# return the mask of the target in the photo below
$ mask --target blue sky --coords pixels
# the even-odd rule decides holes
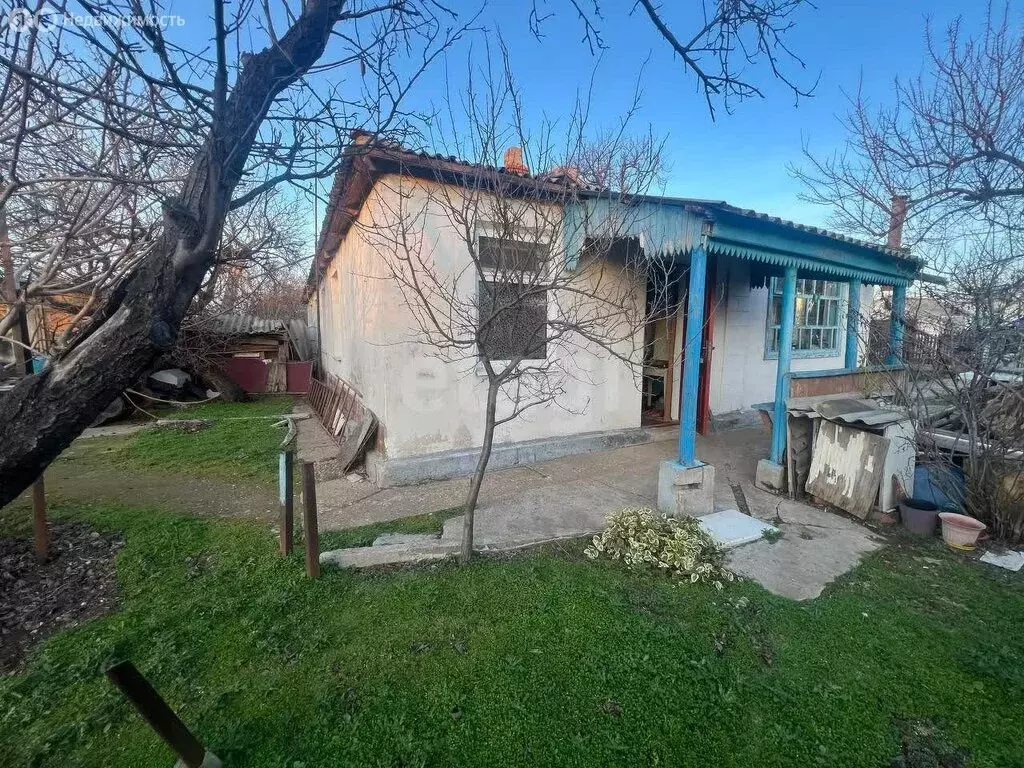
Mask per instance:
[[[735,104],[731,115],[719,106],[713,122],[694,76],[683,67],[640,9],[630,14],[633,0],[601,0],[606,51],[595,57],[580,40],[582,29],[569,0],[536,0],[540,8],[554,15],[545,22],[543,40],[532,37],[528,25],[530,0],[448,0],[466,19],[485,2],[480,24],[506,39],[528,115],[556,118],[570,113],[577,91],[586,88],[596,66],[598,84],[591,125],[614,125],[632,98],[634,86],[645,60],[642,106],[633,127],[641,134],[649,125],[656,135],[666,137],[670,173],[667,194],[719,199],[810,224],[827,225],[829,210],[799,200],[800,184],[786,171],[789,163],[802,163],[802,141],[821,154],[840,148],[845,137],[836,117],[848,108],[844,91],[853,92],[862,80],[865,93],[876,103],[891,103],[893,77],[918,75],[925,63],[924,31],[927,17],[940,32],[958,15],[964,15],[965,31],[976,31],[984,21],[984,0],[968,3],[949,0],[818,0],[819,8],[807,7],[796,12],[787,42],[807,64],[802,75],[795,65],[789,68],[799,82],[810,84],[819,79],[813,97],[794,102],[792,93],[761,69],[751,72],[751,78],[763,87],[766,97]],[[448,54],[447,67],[439,62],[419,83],[410,100],[415,107],[443,101],[446,83],[457,93],[470,45],[469,39]],[[187,17],[186,28],[178,30],[193,46],[209,36],[208,8],[198,17],[188,0],[171,0],[167,11]],[[693,29],[696,0],[662,0],[666,20],[681,34]],[[476,53],[482,52],[481,38],[471,39]],[[260,46],[266,39],[256,32]]]
[[[865,92],[875,101],[890,101],[894,76],[915,75],[921,71],[926,52],[923,36],[927,16],[939,30],[960,13],[967,27],[975,28],[983,21],[984,3],[956,3],[949,0],[820,0],[818,9],[808,7],[794,15],[796,25],[787,39],[808,65],[802,82],[812,83],[821,74],[814,96],[795,105],[792,94],[759,71],[752,76],[765,87],[766,99],[737,103],[731,115],[719,108],[713,122],[693,76],[685,71],[640,12],[629,15],[630,2],[604,1],[607,49],[598,63],[579,40],[580,28],[567,1],[548,0],[548,8],[558,14],[546,24],[546,38],[539,42],[529,35],[524,1],[500,0],[489,4],[486,22],[510,41],[513,64],[527,107],[537,114],[541,109],[552,115],[568,109],[577,87],[585,87],[596,64],[602,98],[594,119],[612,121],[625,109],[644,58],[650,57],[643,80],[644,95],[637,129],[651,125],[656,135],[666,136],[671,171],[668,194],[719,199],[811,224],[826,225],[828,210],[798,200],[800,185],[787,171],[787,163],[802,163],[802,140],[821,153],[840,147],[845,137],[836,117],[847,108],[843,91],[854,92],[862,78]]]

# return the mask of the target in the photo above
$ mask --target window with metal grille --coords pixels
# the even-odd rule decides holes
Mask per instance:
[[[792,345],[795,354],[804,357],[830,357],[838,352],[840,340],[840,307],[842,300],[840,283],[822,280],[798,279],[796,285],[795,312]],[[778,356],[782,306],[783,281],[777,278],[771,278],[767,325],[766,356],[773,357]]]
[[[548,309],[547,302],[548,292],[540,278],[548,255],[548,248],[544,244],[481,236],[478,240],[478,256],[485,278],[478,281],[478,321],[480,352],[490,360],[545,359],[547,354]]]

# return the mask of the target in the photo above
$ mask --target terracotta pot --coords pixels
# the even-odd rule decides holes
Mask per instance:
[[[980,521],[972,517],[950,512],[945,512],[938,514],[942,524],[942,533],[944,541],[951,547],[959,549],[974,549],[978,539],[987,526]]]

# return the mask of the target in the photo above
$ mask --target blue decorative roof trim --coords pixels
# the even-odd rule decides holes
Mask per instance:
[[[895,285],[912,283],[923,266],[922,262],[901,256],[895,251],[736,208],[721,202],[649,197],[633,200],[610,197],[590,197],[565,205],[563,223],[567,263],[574,269],[586,240],[605,237],[636,238],[647,256],[656,258],[684,255],[704,241],[711,253],[782,267],[795,266],[804,277],[845,280],[858,279],[871,284]]]
[[[801,276],[848,280],[859,279],[867,283],[887,285],[899,284],[908,284],[913,281],[913,277],[892,273],[886,273],[846,266],[832,262],[771,251],[762,248],[719,241],[716,237],[711,237],[708,243],[709,252],[741,259],[760,262],[780,267],[795,266]]]

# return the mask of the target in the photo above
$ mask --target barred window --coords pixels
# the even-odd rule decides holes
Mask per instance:
[[[539,278],[548,256],[548,248],[545,244],[481,236],[478,241],[478,256],[485,278],[478,281],[478,323],[480,352],[490,360],[545,359],[547,354],[548,308],[547,304],[548,292]]]
[[[792,343],[792,349],[804,356],[830,356],[838,351],[840,340],[840,315],[841,291],[839,283],[824,280],[798,279],[796,283],[795,316]],[[772,356],[778,355],[782,307],[783,280],[773,277],[771,281],[766,344],[767,353]]]

